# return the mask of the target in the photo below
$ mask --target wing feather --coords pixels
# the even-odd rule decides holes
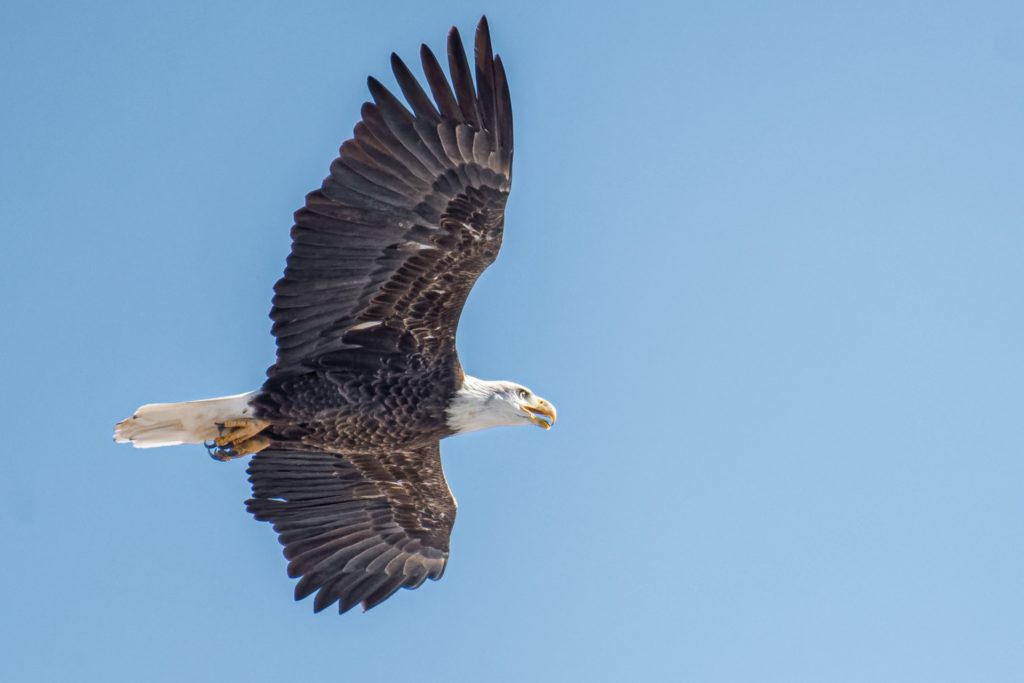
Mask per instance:
[[[448,46],[449,68],[457,100],[463,116],[463,120],[478,129],[482,128],[469,65],[464,48],[460,33],[456,27],[451,27],[448,36]]]
[[[494,60],[487,19],[483,17],[479,23],[475,36],[475,58],[476,80],[478,96],[477,100],[482,118],[482,128],[489,131],[497,131]]]
[[[424,143],[415,129],[413,117],[388,89],[371,77],[369,81],[370,89],[382,121],[393,138],[400,145],[419,162],[429,175],[428,180],[432,180],[437,175],[444,172],[445,168]],[[427,189],[430,185],[426,185],[421,189]]]
[[[425,43],[420,51],[423,70],[432,94],[438,106],[443,119],[450,121],[459,122],[464,120],[461,111],[441,66],[435,55]]]
[[[441,470],[439,446],[435,445],[371,456],[267,449],[253,457],[248,469],[253,495],[246,507],[258,520],[271,522],[283,546],[290,577],[299,579],[294,590],[297,601],[315,593],[314,610],[318,612],[339,601],[341,613],[360,603],[368,610],[402,587],[415,588],[427,578],[438,579],[444,572],[456,507]]]
[[[387,351],[387,340],[413,339],[414,348],[428,361],[453,351],[458,319],[469,292],[479,275],[496,257],[502,241],[504,208],[511,181],[512,127],[507,81],[499,58],[493,55],[486,18],[477,27],[472,71],[457,29],[449,32],[447,53],[451,83],[433,53],[425,45],[420,50],[426,89],[396,54],[390,64],[407,105],[374,78],[367,79],[372,101],[364,104],[351,139],[344,142],[320,189],[308,194],[304,207],[295,213],[291,252],[283,278],[277,283],[271,316],[278,345],[277,363],[267,372],[272,376],[305,372],[311,368],[368,362],[360,347]],[[370,321],[381,321],[376,332],[354,335],[353,328]]]
[[[422,119],[434,123],[440,121],[441,115],[419,83],[405,64],[394,51],[391,55],[392,69],[403,95],[410,104],[418,119]]]

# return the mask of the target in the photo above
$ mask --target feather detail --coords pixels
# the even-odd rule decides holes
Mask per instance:
[[[147,448],[192,443],[202,443],[216,438],[219,434],[219,426],[228,420],[249,418],[253,416],[252,400],[258,392],[250,392],[226,397],[174,403],[158,403],[143,405],[130,417],[115,425],[114,440],[119,443],[129,443],[138,448]]]

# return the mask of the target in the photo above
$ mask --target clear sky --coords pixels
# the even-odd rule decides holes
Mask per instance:
[[[1024,7],[1018,2],[697,3],[423,2],[55,3],[8,0],[0,6],[0,183],[3,464],[1,480],[0,679],[7,681],[565,681],[1019,681],[1024,667],[1024,266]],[[112,425],[142,403],[211,397],[257,388],[274,355],[268,313],[271,287],[283,268],[292,216],[352,130],[372,72],[388,83],[391,50],[414,60],[420,41],[440,50],[451,23],[469,34],[484,11],[509,74],[516,119],[516,169],[502,256],[478,285],[463,316],[458,345],[469,373],[524,382],[559,406],[557,428],[494,430],[444,442],[445,468],[460,505],[447,575],[364,614],[312,613],[311,601],[296,604],[274,532],[245,514],[245,463],[216,464],[199,446],[139,451],[110,442]]]

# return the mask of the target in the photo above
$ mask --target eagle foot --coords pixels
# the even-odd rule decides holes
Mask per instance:
[[[271,444],[271,440],[267,437],[258,434],[270,425],[270,421],[255,419],[236,419],[226,421],[219,426],[220,436],[212,441],[205,444],[211,457],[219,461],[226,462],[243,456],[260,452]]]
[[[266,420],[243,418],[226,421],[219,425],[220,435],[213,442],[218,446],[227,446],[248,440],[270,426],[270,422]]]
[[[219,446],[214,442],[208,442],[204,443],[208,450],[209,455],[214,459],[224,463],[247,455],[258,453],[270,446],[272,442],[270,438],[263,436],[256,436],[247,440],[230,444],[223,446]]]

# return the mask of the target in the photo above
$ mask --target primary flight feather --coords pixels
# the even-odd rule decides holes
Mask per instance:
[[[425,579],[440,579],[447,562],[456,506],[441,469],[439,440],[459,433],[504,425],[534,424],[548,429],[557,417],[553,406],[516,382],[477,380],[461,370],[455,343],[458,321],[471,287],[499,252],[504,228],[504,209],[511,183],[513,132],[509,89],[501,58],[493,55],[486,17],[477,27],[472,71],[457,29],[449,31],[447,53],[451,85],[431,50],[422,45],[421,58],[429,95],[398,56],[392,53],[392,68],[408,107],[374,78],[368,80],[372,101],[364,104],[352,138],[344,142],[324,182],[295,214],[291,250],[283,277],[276,283],[271,314],[278,355],[259,391],[222,398],[143,406],[115,427],[115,440],[144,447],[206,442],[212,456],[222,461],[254,453],[248,468],[253,495],[246,507],[257,519],[271,522],[283,545],[297,600],[313,594],[316,612],[338,602],[341,613],[360,603],[368,610],[402,588],[417,588]]]

